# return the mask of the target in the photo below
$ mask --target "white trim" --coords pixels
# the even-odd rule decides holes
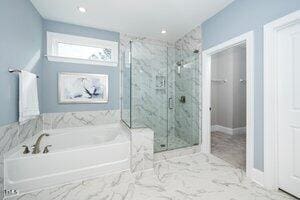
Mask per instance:
[[[103,40],[92,38],[77,36],[73,35],[63,34],[51,32],[47,32],[47,53],[46,57],[47,57],[49,61],[59,62],[63,62],[81,64],[97,65],[108,66],[117,66],[118,64],[118,53],[119,51],[118,42]],[[60,42],[69,44],[85,46],[104,48],[108,48],[112,50],[112,60],[108,62],[104,61],[91,60],[87,59],[76,58],[64,57],[58,55],[58,43],[61,43]]]
[[[253,168],[252,171],[252,181],[253,181],[262,186],[264,186],[264,172],[260,171],[260,170]]]
[[[246,155],[246,172],[247,176],[251,178],[252,171],[253,165],[253,135],[254,135],[253,131],[254,117],[253,119],[254,107],[254,95],[253,91],[254,85],[253,77],[254,61],[254,40],[253,31],[251,31],[242,35],[225,42],[202,52],[203,59],[202,72],[203,76],[202,93],[203,91],[202,104],[202,112],[203,110],[202,119],[202,140],[203,138],[202,147],[202,151],[205,153],[211,153],[211,114],[210,110],[211,102],[211,57],[212,55],[224,50],[238,45],[242,43],[246,43],[246,52],[247,61],[246,65],[247,81],[247,118],[246,122],[247,126],[246,147],[247,152]]]
[[[278,140],[278,134],[277,130],[278,118],[277,89],[277,80],[278,82],[277,72],[278,68],[276,51],[277,47],[277,43],[276,41],[277,35],[277,31],[283,27],[290,25],[300,20],[300,11],[297,11],[286,16],[265,25],[264,28],[264,182],[266,187],[270,189],[278,189],[278,148],[277,144]]]
[[[223,126],[218,125],[214,125],[212,126],[211,127],[211,132],[220,132],[230,135],[235,135],[246,134],[246,127],[231,128]]]
[[[49,61],[54,62],[74,63],[79,64],[96,65],[107,66],[111,66],[113,67],[118,65],[118,63],[116,62],[99,61],[95,60],[91,60],[75,58],[71,58],[58,56],[45,55],[48,59]]]

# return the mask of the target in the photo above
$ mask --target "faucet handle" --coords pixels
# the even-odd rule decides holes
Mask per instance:
[[[36,152],[36,145],[35,144],[31,146],[32,150],[32,154],[35,154],[40,152]]]
[[[44,154],[45,154],[49,152],[49,149],[47,148],[52,147],[52,145],[48,145],[44,148],[43,153]]]
[[[23,154],[27,154],[31,152],[30,151],[27,145],[23,145],[21,146],[25,148],[23,152]]]

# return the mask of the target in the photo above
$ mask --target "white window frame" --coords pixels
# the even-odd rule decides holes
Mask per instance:
[[[92,38],[77,36],[65,34],[51,32],[47,32],[47,55],[46,55],[49,61],[58,62],[63,62],[81,64],[97,65],[106,66],[114,66],[114,67],[118,65],[118,42],[103,40]],[[100,48],[107,48],[112,50],[112,60],[110,61],[102,61],[78,58],[64,57],[58,55],[58,45],[59,43],[63,43],[75,45],[88,46]]]

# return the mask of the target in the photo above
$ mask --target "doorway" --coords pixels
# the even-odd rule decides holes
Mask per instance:
[[[246,83],[246,44],[242,42],[242,44],[226,49],[213,55],[211,59],[211,153],[215,156],[227,162],[236,167],[245,171],[246,169]]]
[[[211,98],[212,76],[212,56],[225,50],[234,47],[245,44],[246,54],[246,79],[245,77],[246,85],[246,149],[246,164],[245,168],[247,177],[252,177],[253,165],[253,106],[254,102],[253,87],[253,62],[254,58],[253,49],[253,33],[252,31],[232,39],[209,49],[204,51],[202,54],[203,58],[203,63],[202,67],[203,75],[203,82],[202,89],[203,93],[202,98],[203,115],[202,120],[202,152],[211,154]]]

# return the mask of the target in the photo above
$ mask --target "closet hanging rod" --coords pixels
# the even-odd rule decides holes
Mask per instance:
[[[212,82],[217,82],[226,83],[228,81],[226,79],[222,80],[223,79],[212,79]]]
[[[10,68],[8,69],[9,73],[21,73],[23,72],[19,69],[12,69]],[[37,78],[40,78],[38,77],[40,76],[36,75]]]

